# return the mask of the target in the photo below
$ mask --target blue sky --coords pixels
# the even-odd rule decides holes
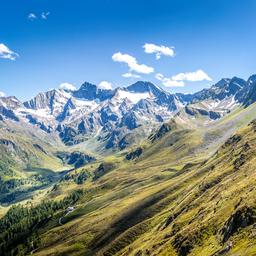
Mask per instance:
[[[239,76],[246,79],[256,71],[255,65],[256,53],[255,43],[256,39],[256,1],[252,0],[241,1],[237,0],[142,0],[61,0],[1,0],[0,17],[0,90],[8,95],[15,95],[23,100],[30,98],[40,91],[45,91],[51,88],[56,88],[63,83],[69,83],[79,87],[85,80],[97,84],[103,81],[111,83],[113,87],[120,86],[125,86],[139,80],[149,80],[171,92],[193,92],[209,86],[223,77]],[[163,55],[160,46],[167,46],[170,53]],[[153,54],[146,53],[143,46],[150,43],[148,51],[157,51]],[[141,78],[128,78],[121,75],[130,73]],[[156,53],[160,54],[160,59],[156,59]]]

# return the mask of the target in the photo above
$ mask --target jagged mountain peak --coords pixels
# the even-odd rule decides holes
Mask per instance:
[[[217,82],[217,83],[212,86],[213,88],[216,87],[221,88],[229,83],[231,80],[230,78],[222,78],[222,79]]]
[[[199,101],[211,99],[216,100],[223,100],[226,98],[230,97],[234,97],[238,94],[240,94],[241,90],[245,87],[246,87],[247,83],[245,80],[237,77],[232,77],[234,78],[226,78],[222,79],[218,82],[210,87],[211,88],[201,90],[201,91],[195,93],[192,98],[192,102],[197,102]]]
[[[53,109],[53,106],[55,102],[64,103],[70,98],[71,98],[72,95],[66,91],[62,89],[52,89],[52,90],[45,92],[41,92],[37,94],[34,98],[28,101],[24,102],[24,106],[27,108],[36,110],[41,109],[50,108],[48,109]]]
[[[85,91],[92,90],[96,91],[97,87],[96,85],[88,82],[84,82],[77,91]]]
[[[97,86],[93,84],[86,82],[82,84],[82,85],[78,90],[73,92],[73,96],[81,99],[92,100],[96,100],[102,101],[106,100],[110,98],[114,95],[114,91],[100,88]]]
[[[137,82],[133,84],[126,87],[128,91],[133,92],[141,93],[148,92],[153,92],[151,93],[155,94],[160,92],[169,94],[168,93],[167,91],[166,93],[163,89],[148,81],[137,81]]]
[[[241,85],[239,86],[244,86],[246,83],[247,82],[243,79],[236,76],[235,76],[231,78],[224,78],[219,81],[210,88],[216,88],[216,87],[221,89],[225,87],[236,83],[237,84]]]
[[[19,108],[23,106],[23,103],[14,96],[8,96],[4,97],[0,97],[0,105],[13,110]]]
[[[102,86],[96,85],[94,84],[86,81],[80,86],[81,87],[77,90],[91,90],[89,89],[93,90],[106,91],[110,91],[113,89],[108,89],[100,87]]]
[[[217,92],[226,91],[231,89],[238,90],[246,85],[246,81],[244,79],[234,76],[236,77],[230,78],[224,78],[219,81],[216,84],[212,85],[209,89],[205,89],[202,91],[208,91]],[[234,91],[233,93],[235,93]]]
[[[16,110],[19,108],[23,107],[23,104],[14,96],[8,96],[6,97],[0,97],[0,121],[2,121],[5,119],[13,120],[14,121],[18,122],[19,120],[20,119],[16,116],[15,111]]]
[[[250,84],[254,83],[256,80],[256,74],[251,75],[248,79],[247,82],[249,84]]]
[[[154,96],[156,104],[161,105],[169,105],[170,107],[169,109],[173,111],[177,110],[177,106],[175,101],[179,101],[178,97],[168,92],[163,90],[163,89],[158,86],[153,84],[153,83],[145,81],[139,81],[127,87],[126,89],[131,92],[149,93]]]

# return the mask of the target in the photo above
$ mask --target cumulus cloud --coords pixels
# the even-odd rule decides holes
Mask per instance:
[[[50,12],[42,12],[41,14],[41,18],[46,20],[50,14]]]
[[[128,78],[139,78],[142,76],[135,74],[134,74],[130,72],[122,74],[123,77]]]
[[[36,19],[37,19],[37,18],[36,14],[32,13],[29,13],[27,17],[28,19],[32,21]]]
[[[144,52],[150,54],[154,54],[156,55],[156,59],[158,60],[160,59],[162,55],[172,57],[174,57],[175,53],[174,51],[174,47],[169,47],[161,45],[157,45],[150,43],[146,43],[143,45],[144,51]]]
[[[198,81],[204,81],[202,80],[212,81],[212,79],[201,69],[194,72],[192,72],[180,73],[172,77],[172,80],[179,81],[193,81],[191,82]]]
[[[61,83],[59,87],[60,87],[60,89],[72,91],[75,91],[76,89],[76,87],[72,84],[65,82],[66,83]]]
[[[6,95],[4,92],[0,91],[0,97],[5,97]]]
[[[200,81],[204,81],[204,80],[208,81],[212,81],[212,79],[202,70],[198,70],[194,72],[192,72],[180,73],[169,78],[165,77],[161,74],[159,73],[155,75],[155,78],[162,82],[163,85],[167,87],[181,87],[185,85],[185,81],[193,82]]]
[[[167,78],[162,75],[162,74],[159,73],[155,75],[155,78],[160,81],[161,81],[164,86],[167,87],[182,87],[186,84],[182,81],[177,81],[170,79],[172,78]]]
[[[0,45],[0,58],[14,60],[19,56],[18,54],[11,50],[5,45],[2,42]]]
[[[112,89],[112,84],[110,82],[106,81],[101,81],[98,85],[98,87],[99,89],[110,90]]]
[[[113,53],[112,59],[113,61],[118,62],[122,62],[127,64],[130,69],[130,71],[134,71],[138,73],[147,74],[153,73],[154,72],[154,68],[152,67],[150,67],[144,64],[138,64],[138,63],[135,57],[132,56],[127,54],[123,54],[119,52],[118,52],[114,54]]]

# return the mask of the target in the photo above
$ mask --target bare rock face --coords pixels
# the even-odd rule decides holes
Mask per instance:
[[[136,148],[135,150],[128,153],[125,158],[127,159],[125,160],[133,160],[141,156],[141,155],[143,151],[144,150],[140,147]]]
[[[3,120],[4,118],[12,120],[18,122],[19,120],[19,119],[15,114],[13,110],[9,109],[8,109],[5,107],[0,105],[0,113],[2,117]]]
[[[113,169],[114,167],[115,166],[111,163],[106,163],[104,162],[103,164],[102,162],[94,172],[94,180],[96,180],[103,176]]]
[[[237,208],[234,212],[225,223],[222,229],[221,229],[220,233],[222,237],[222,242],[224,243],[235,233],[241,228],[244,228],[248,226],[253,224],[256,220],[256,214],[255,209],[251,208],[247,206],[243,206],[238,209]]]
[[[172,122],[162,124],[159,129],[156,133],[150,136],[150,140],[153,142],[160,139],[166,134],[172,130],[176,128],[176,125],[174,121],[170,121]]]
[[[58,152],[57,155],[57,157],[61,159],[63,162],[64,163],[71,165],[72,165],[76,168],[82,167],[88,163],[92,162],[96,160],[93,156],[88,155],[78,151],[75,151],[71,153],[62,152]]]
[[[193,243],[194,238],[193,237],[189,237],[189,235],[185,235],[185,236],[178,234],[180,235],[176,235],[174,240],[173,245],[176,250],[178,255],[181,256],[187,256],[193,248],[194,247]]]
[[[4,146],[9,152],[13,152],[18,151],[18,148],[14,142],[10,140],[4,139],[0,139],[0,145]]]

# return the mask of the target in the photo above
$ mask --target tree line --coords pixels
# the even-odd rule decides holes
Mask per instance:
[[[81,197],[85,192],[82,190],[76,190],[62,200],[58,201],[50,200],[52,201],[44,201],[39,204],[35,206],[26,206],[20,205],[12,206],[4,217],[0,221],[0,256],[22,256],[35,249],[40,245],[40,235],[39,231],[41,227],[45,225],[46,223],[63,210],[72,205],[76,203]]]

